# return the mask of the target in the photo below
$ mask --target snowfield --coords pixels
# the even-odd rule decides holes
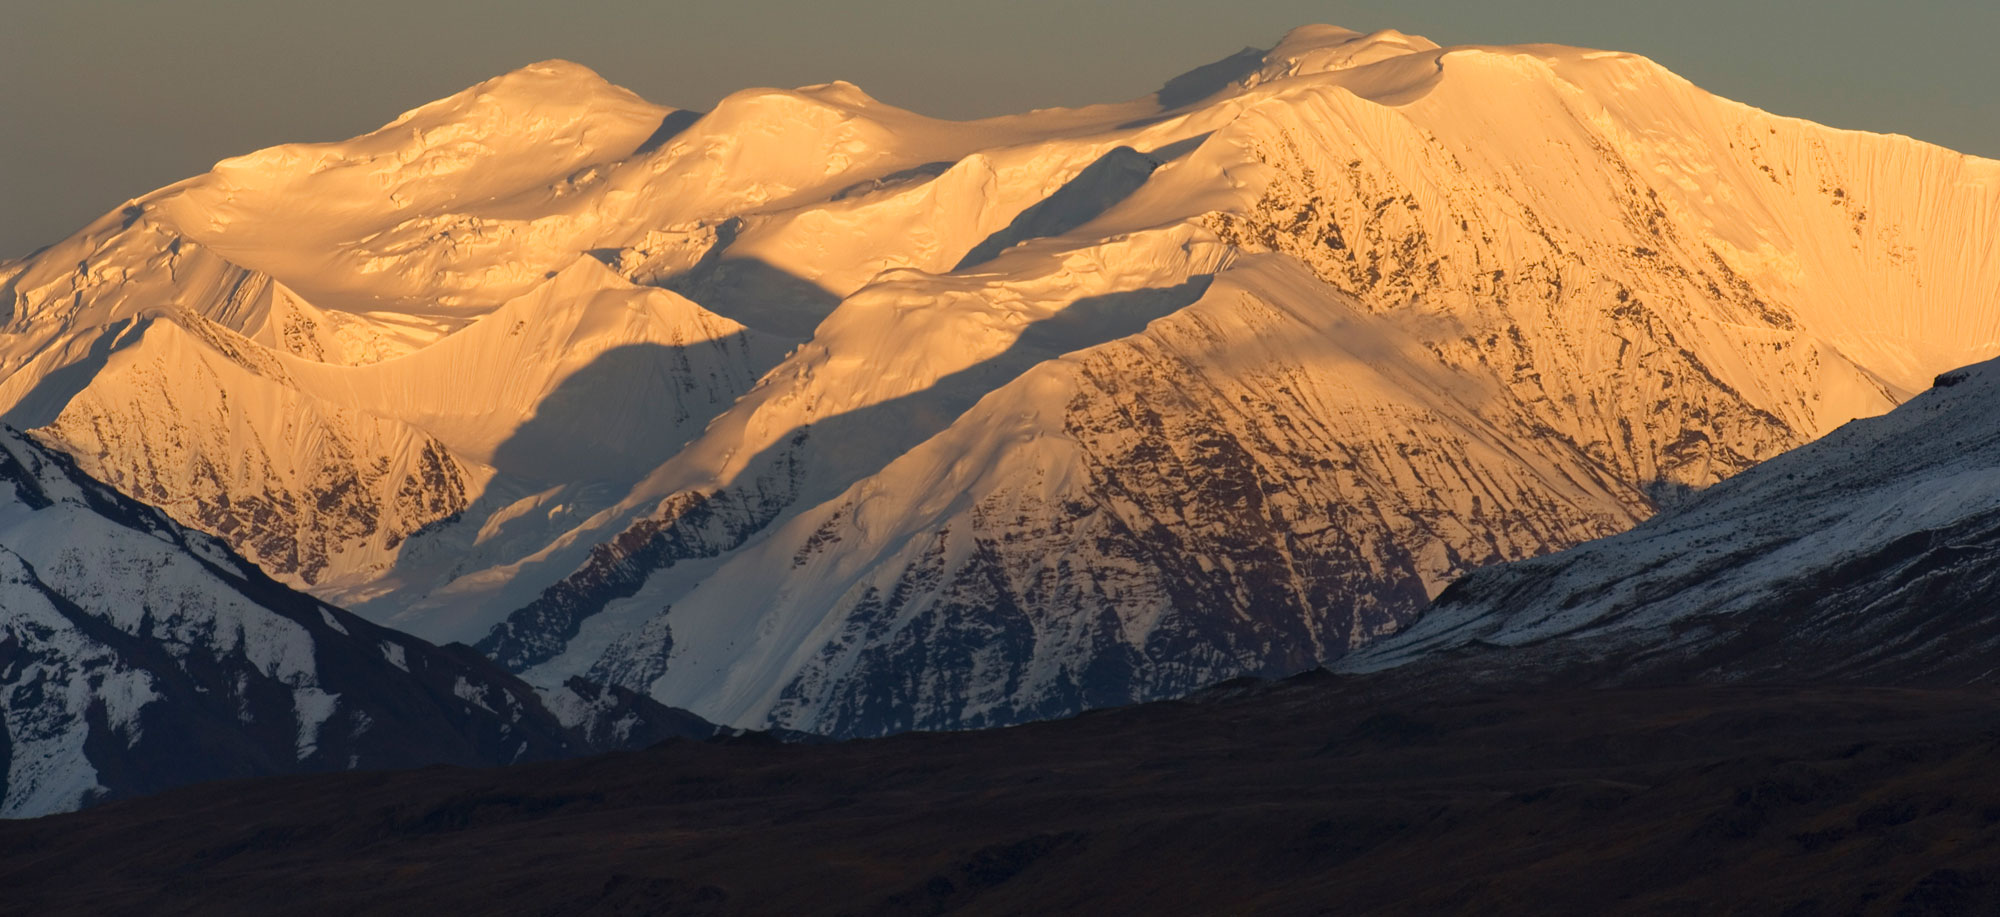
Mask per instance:
[[[1309,26],[1124,103],[951,123],[886,106],[848,83],[734,93],[707,113],[655,107],[571,62],[543,62],[481,84],[352,140],[264,149],[129,203],[33,258],[1,268],[0,414],[104,481],[222,540],[288,583],[427,639],[467,641],[547,691],[581,674],[738,727],[775,726],[841,735],[998,725],[1186,691],[1227,677],[1308,669],[1396,631],[1460,575],[1617,533],[1764,460],[1909,400],[1941,372],[2000,352],[2000,165],[1901,137],[1836,130],[1715,98],[1640,56],[1554,46],[1441,48],[1420,37]]]

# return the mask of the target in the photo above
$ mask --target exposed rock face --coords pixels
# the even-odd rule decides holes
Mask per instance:
[[[2000,165],[1903,139],[1837,131],[1713,98],[1641,57],[1548,46],[1443,49],[1417,37],[1315,27],[1193,73],[1134,103],[952,124],[887,107],[848,84],[737,93],[699,117],[649,106],[570,64],[539,64],[424,108],[364,138],[263,151],[146,198],[6,275],[22,337],[0,395],[94,472],[226,537],[303,585],[424,636],[470,640],[547,691],[579,675],[728,723],[850,735],[1005,723],[1174,693],[1242,673],[1281,673],[1336,658],[1401,626],[1457,576],[1618,532],[1769,457],[1901,402],[1941,370],[1991,356],[2000,340]],[[180,303],[203,320],[155,318],[148,298]],[[284,216],[308,199],[325,212],[311,227]],[[115,408],[130,400],[167,419],[142,424]],[[214,396],[166,395],[182,374]]]
[[[2000,665],[2000,618],[1994,615],[1995,562],[2000,559],[2000,365],[1990,362],[1938,376],[1935,387],[1884,417],[1861,420],[1713,488],[1686,506],[1625,533],[1547,557],[1482,571],[1456,583],[1409,631],[1342,661],[1352,671],[1421,671],[1449,659],[1461,674],[1486,668],[1511,681],[1541,670],[1583,683],[1793,681],[1950,686],[1988,683]]]
[[[28,261],[0,267],[8,339],[0,345],[0,415],[75,456],[86,472],[221,538],[284,581],[346,604],[397,592],[412,600],[468,571],[517,560],[602,505],[677,448],[779,358],[781,344],[665,291],[626,283],[562,238],[516,237],[498,250],[499,220],[461,212],[466,205],[522,194],[561,209],[593,163],[629,156],[664,113],[571,64],[534,66],[413,112],[377,133],[342,144],[275,148],[220,164],[213,172],[141,198]],[[400,599],[377,617],[391,617],[411,603]]]
[[[2000,283],[1991,254],[1963,247],[1951,227],[1992,239],[1995,165],[1893,140],[1832,132],[1709,98],[1641,59],[1555,49],[1408,53],[1367,68],[1265,80],[1208,123],[1205,139],[1084,227],[933,281],[903,273],[850,295],[798,353],[706,433],[714,451],[755,452],[776,430],[806,429],[801,495],[719,567],[661,553],[649,586],[594,593],[604,608],[529,678],[582,670],[725,719],[845,734],[993,725],[1185,691],[1230,675],[1306,668],[1397,629],[1458,575],[1607,535],[1855,417],[1882,412],[1922,386],[1940,353],[1985,353],[1995,320],[1978,293]],[[1183,290],[1181,298],[1117,304],[1081,282],[1052,308],[1011,305],[1085,266],[1125,289]],[[900,333],[916,322],[861,324],[925,288],[933,292],[923,348]],[[1969,197],[1937,210],[1888,189],[1931,185],[1914,156]],[[699,476],[685,454],[653,479],[728,493],[728,474]],[[971,331],[1004,301],[1024,329],[986,345]],[[673,539],[676,510],[649,512],[629,532]],[[1518,113],[1532,129],[1463,116],[1488,109]],[[1872,315],[1909,333],[1871,337]],[[1854,219],[1861,184],[1877,218]],[[1859,286],[1895,291],[1879,300],[1855,298]]]
[[[81,474],[70,459],[0,428],[0,725],[0,817],[36,816],[208,779],[361,768],[507,764],[623,747],[672,735],[708,736],[713,727],[647,699],[577,681],[553,700],[588,699],[551,714],[534,690],[463,644],[439,647],[366,621],[274,582],[215,539],[195,532]]]

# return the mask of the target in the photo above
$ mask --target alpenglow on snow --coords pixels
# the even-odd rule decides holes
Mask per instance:
[[[1936,373],[2000,353],[2000,165],[1905,138],[1837,130],[1717,99],[1640,56],[1553,46],[1443,48],[1416,36],[1312,26],[1124,103],[949,123],[890,107],[846,83],[735,93],[707,113],[662,109],[565,61],[538,63],[423,107],[352,141],[272,147],[136,200],[33,258],[0,267],[12,304],[0,349],[0,414],[114,486],[220,538],[289,583],[430,640],[465,640],[544,689],[581,674],[726,723],[851,735],[1002,724],[1181,692],[1235,675],[1295,672],[1393,632],[1459,575],[1629,529],[1662,505],[1923,391]]]

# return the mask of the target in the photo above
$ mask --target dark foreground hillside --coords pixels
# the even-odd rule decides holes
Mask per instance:
[[[915,735],[831,745],[676,741],[642,752],[494,770],[435,769],[214,783],[74,814],[0,825],[0,909],[8,913],[639,914],[1403,913],[1942,914],[2000,911],[2000,691],[1766,687],[1645,689],[1416,701],[1381,695],[1371,683],[1314,675],[1274,685],[1227,686],[1194,701],[1157,704],[994,732]]]

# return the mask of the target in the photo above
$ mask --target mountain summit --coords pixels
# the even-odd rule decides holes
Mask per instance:
[[[1307,669],[1397,629],[1459,575],[1628,529],[1662,506],[1926,389],[1937,373],[2000,353],[2000,164],[1898,137],[1835,130],[1715,98],[1642,57],[1554,46],[1441,48],[1419,37],[1314,26],[1184,75],[1137,101],[966,122],[942,122],[882,104],[849,84],[737,92],[708,113],[661,109],[562,62],[537,64],[416,110],[363,138],[266,149],[130,203],[32,259],[1,267],[0,414],[105,481],[223,539],[288,582],[430,639],[464,639],[545,689],[582,674],[736,726],[772,725],[843,735],[993,725],[1181,692],[1231,676]]]

